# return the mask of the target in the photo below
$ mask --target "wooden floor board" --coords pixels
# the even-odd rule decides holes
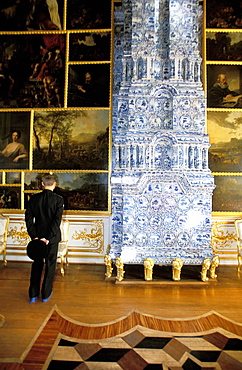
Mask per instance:
[[[19,359],[30,345],[55,305],[64,316],[58,316],[58,329],[54,320],[52,330],[63,329],[66,335],[80,334],[92,339],[91,335],[95,335],[95,328],[91,330],[84,327],[76,327],[65,321],[66,317],[74,322],[91,324],[95,325],[100,324],[99,331],[104,337],[117,334],[117,330],[122,331],[140,322],[145,326],[153,325],[154,329],[163,324],[162,330],[179,329],[183,331],[193,331],[210,327],[218,322],[226,326],[228,324],[221,315],[228,319],[242,324],[241,286],[242,274],[237,273],[236,266],[221,266],[217,269],[218,279],[207,284],[199,281],[195,273],[196,279],[189,276],[190,284],[182,284],[182,280],[178,283],[172,284],[169,279],[170,271],[166,270],[163,276],[157,273],[156,278],[169,282],[163,285],[148,284],[115,284],[115,279],[105,280],[105,265],[69,265],[64,278],[60,275],[59,267],[56,273],[53,296],[47,303],[43,303],[39,300],[33,304],[29,304],[27,296],[31,263],[9,262],[6,267],[0,265],[0,314],[5,317],[5,322],[0,329],[0,359],[12,358]],[[126,267],[127,273],[124,279],[142,279],[141,269],[133,270]],[[105,329],[103,324],[120,319],[120,326],[110,324]],[[207,318],[206,314],[211,311],[216,311],[219,315],[213,315]],[[229,323],[230,327],[236,332],[236,325]],[[167,319],[161,323],[160,318]],[[196,317],[205,316],[202,320]],[[132,316],[126,316],[132,312]]]

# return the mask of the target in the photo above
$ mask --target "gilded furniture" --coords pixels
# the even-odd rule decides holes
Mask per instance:
[[[239,272],[241,268],[242,252],[242,219],[237,219],[239,220],[235,220],[235,226],[237,241],[237,250],[238,266],[238,270]]]
[[[3,262],[5,266],[7,265],[6,254],[6,246],[8,229],[9,221],[9,217],[7,216],[0,215],[0,254],[3,254]]]
[[[58,245],[58,251],[57,258],[61,259],[60,260],[60,264],[61,274],[63,277],[65,273],[64,266],[64,265],[68,265],[68,243],[69,225],[69,221],[67,220],[62,220],[61,223],[60,227],[61,231],[61,236],[62,236],[61,240]]]

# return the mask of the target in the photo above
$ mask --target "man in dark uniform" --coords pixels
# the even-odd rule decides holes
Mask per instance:
[[[28,234],[32,240],[38,239],[44,242],[48,247],[47,255],[45,258],[45,270],[44,277],[41,289],[42,302],[47,302],[52,294],[52,288],[56,267],[58,244],[61,239],[60,225],[64,206],[63,198],[53,192],[56,185],[56,177],[52,174],[45,174],[42,179],[42,185],[45,189],[40,193],[32,194],[26,208],[25,218]],[[34,260],[31,271],[29,291],[30,303],[34,302],[38,299],[40,292],[40,286],[42,273],[44,265],[44,258]]]

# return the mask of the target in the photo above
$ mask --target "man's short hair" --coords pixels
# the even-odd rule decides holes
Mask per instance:
[[[44,174],[42,178],[42,182],[43,182],[45,186],[52,186],[56,181],[57,183],[57,176],[53,174]]]

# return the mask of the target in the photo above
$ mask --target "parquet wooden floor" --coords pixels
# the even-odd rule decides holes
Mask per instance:
[[[242,309],[240,301],[242,274],[238,274],[235,266],[221,266],[217,269],[218,279],[204,283],[199,280],[199,274],[195,268],[186,271],[180,282],[171,282],[171,270],[167,267],[162,267],[156,271],[153,282],[142,283],[142,272],[140,267],[126,266],[125,284],[116,284],[114,279],[105,280],[105,265],[70,265],[63,279],[57,269],[54,287],[54,294],[47,303],[37,302],[29,305],[27,294],[30,264],[10,262],[7,267],[0,266],[0,314],[4,321],[0,330],[0,369],[45,369],[52,370],[87,369],[100,370],[123,369],[127,370],[150,369],[231,369],[242,369]]]

